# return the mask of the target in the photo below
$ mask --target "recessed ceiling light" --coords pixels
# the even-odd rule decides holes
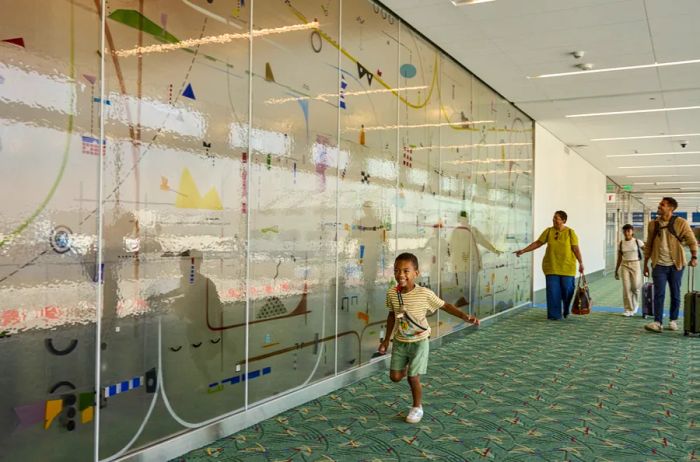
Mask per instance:
[[[632,114],[645,113],[666,112],[687,110],[691,110],[700,109],[700,106],[689,106],[687,107],[677,107],[669,108],[651,109],[639,110],[617,111],[610,112],[592,113],[575,114],[571,115],[565,115],[565,118],[572,118],[593,117],[598,116],[619,115]]]
[[[605,156],[611,158],[634,157],[658,156],[676,155],[695,154],[700,154],[700,151],[678,151],[674,152],[669,152],[647,153],[626,154],[610,155]]]
[[[494,1],[496,0],[451,0],[454,5],[457,6],[462,6],[476,4],[481,3],[485,3]]]
[[[607,68],[588,70],[568,72],[561,73],[543,74],[535,76],[527,76],[527,79],[560,77],[608,72],[614,72],[619,71],[652,68],[672,66],[691,64],[696,64],[700,63],[700,59],[695,59],[691,60],[677,61],[672,62],[645,64],[641,65],[627,66]]]
[[[685,137],[700,136],[700,133],[693,133],[691,134],[680,134],[658,135],[637,136],[625,137],[619,137],[601,138],[591,139],[591,141],[605,141],[624,140],[647,139],[667,138],[680,137]]]

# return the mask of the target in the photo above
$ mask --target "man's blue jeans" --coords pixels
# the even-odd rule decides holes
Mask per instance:
[[[678,270],[675,265],[667,266],[657,265],[652,268],[652,276],[654,288],[654,316],[656,322],[662,323],[664,309],[666,282],[669,285],[671,297],[670,316],[670,320],[677,320],[679,315],[679,310],[681,301],[680,292],[682,278],[684,269]]]
[[[548,319],[558,320],[562,318],[562,314],[568,316],[571,303],[575,290],[575,276],[546,275],[547,315]]]

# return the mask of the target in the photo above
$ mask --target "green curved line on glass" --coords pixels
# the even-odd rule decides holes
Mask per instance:
[[[69,155],[74,122],[74,113],[68,115],[67,135],[62,162],[58,174],[45,198],[35,211],[21,224],[14,230],[0,241],[0,248],[9,243],[26,229],[46,207],[48,203],[52,198],[56,191],[64,175]],[[72,15],[71,16],[70,62],[69,69],[69,76],[72,81],[75,77],[75,50],[74,27],[74,19]],[[75,87],[73,84],[71,96],[71,108],[75,103],[76,98]]]

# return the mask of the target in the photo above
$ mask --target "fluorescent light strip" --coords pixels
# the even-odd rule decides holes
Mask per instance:
[[[679,65],[694,64],[700,63],[700,59],[692,59],[694,60],[689,60],[650,64],[629,66],[595,69],[560,73],[544,74],[533,76],[526,76],[527,79],[547,78],[572,76],[584,74],[592,74],[610,72],[651,68],[675,66]]]
[[[533,144],[529,142],[515,142],[513,143],[481,143],[473,144],[457,145],[435,146],[420,146],[413,148],[413,151],[425,150],[438,149],[459,149],[463,148],[486,147],[513,146],[530,146]]]
[[[278,104],[306,100],[317,100],[326,101],[330,98],[336,98],[340,95],[337,93],[325,93],[313,97],[309,96],[281,98],[272,98],[264,102],[267,104]],[[345,96],[351,96],[371,94],[381,93],[406,91],[426,89],[429,86],[423,85],[424,86],[405,87],[399,88],[379,89],[362,91],[346,92],[342,94]]]
[[[635,110],[622,111],[618,111],[597,113],[585,113],[581,114],[565,115],[565,118],[573,118],[594,117],[599,116],[618,115],[635,114],[644,113],[667,112],[687,110],[693,110],[700,109],[700,106],[690,106],[686,107],[663,108],[657,109]]]
[[[474,172],[475,175],[484,175],[505,174],[525,174],[530,173],[533,171],[531,170],[514,170],[510,171],[502,170],[491,170],[489,171],[482,171]]]
[[[662,152],[656,153],[626,154],[612,155],[608,155],[605,157],[612,158],[635,157],[658,156],[677,155],[696,154],[700,154],[700,151],[678,151],[674,152]]]
[[[165,44],[159,44],[123,50],[118,50],[113,53],[120,57],[126,57],[156,52],[165,52],[185,48],[190,48],[201,45],[214,44],[225,44],[237,39],[248,39],[251,37],[256,37],[298,31],[313,29],[318,29],[319,23],[316,21],[309,23],[273,28],[255,30],[249,33],[224,34],[196,39],[187,39],[175,43]]]
[[[652,205],[659,203],[658,202],[658,198],[654,198],[656,199],[643,199],[641,200],[647,204]],[[682,199],[692,200],[690,201],[699,200],[700,198],[700,197],[682,197]],[[688,205],[684,206],[688,208]],[[677,194],[673,194],[674,196]]]
[[[492,2],[496,0],[451,0],[454,6],[464,6],[477,4],[482,3]]]
[[[532,159],[486,159],[482,160],[461,160],[449,161],[446,163],[455,164],[488,164],[495,163],[518,162],[532,162]]]
[[[465,125],[484,124],[493,123],[496,121],[490,120],[486,120],[482,121],[469,121],[450,123],[449,122],[443,123],[426,124],[408,125],[396,125],[378,126],[359,128],[351,129],[351,131],[369,131],[386,130],[403,129],[418,128],[441,127],[446,126],[461,127]]]
[[[620,166],[616,168],[623,169],[631,169],[654,168],[679,168],[696,167],[700,167],[700,164],[679,164],[675,165],[660,165],[638,166]]]
[[[658,135],[637,136],[625,137],[621,137],[601,138],[591,139],[591,141],[605,141],[626,140],[649,139],[669,138],[678,137],[691,137],[700,136],[700,133],[692,133],[690,134],[680,134]]]
[[[644,195],[658,195],[658,192],[654,191],[641,191],[637,193],[640,193]],[[674,192],[674,195],[688,195],[697,194],[697,192]],[[679,188],[682,189],[695,189],[693,188]]]
[[[700,184],[700,181],[678,181],[674,182],[634,182],[631,184],[636,185],[660,185],[681,184]]]
[[[686,175],[666,174],[656,174],[654,175],[643,175],[629,176],[625,176],[625,178],[648,178],[667,177],[691,177],[695,175]]]

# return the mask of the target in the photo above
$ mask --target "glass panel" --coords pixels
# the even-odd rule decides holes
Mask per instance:
[[[532,122],[480,82],[475,81],[473,87],[475,114],[477,120],[490,122],[483,125],[473,145],[471,226],[475,244],[472,248],[472,253],[478,255],[470,267],[472,284],[472,297],[477,315],[481,318],[505,310],[529,298],[531,271],[530,257],[517,259],[512,253],[520,245],[525,245],[531,241],[531,203],[533,178],[532,173]]]
[[[440,88],[441,106],[441,121],[450,125],[440,127],[441,151],[441,196],[440,200],[442,245],[440,258],[441,264],[441,298],[469,313],[473,312],[474,301],[471,297],[476,279],[472,279],[471,267],[478,268],[480,259],[481,249],[476,238],[478,231],[469,224],[469,214],[471,206],[471,188],[475,165],[473,158],[475,150],[472,145],[483,127],[488,127],[489,123],[474,118],[472,99],[472,77],[452,61],[443,58],[441,68],[441,84]],[[452,316],[441,316],[442,325],[439,333],[444,334],[462,324],[462,321]]]
[[[101,392],[109,396],[101,414],[101,428],[100,457],[105,458],[172,434],[207,423],[221,415],[241,408],[245,402],[245,278],[246,200],[249,40],[223,35],[248,33],[249,6],[235,11],[220,2],[200,7],[192,3],[135,2],[118,0],[109,2],[106,51],[106,150],[104,180],[104,308],[102,322]],[[163,46],[184,39],[195,39],[194,45]]]
[[[93,453],[94,429],[94,406],[96,290],[93,280],[96,237],[97,145],[92,142],[99,126],[99,106],[93,103],[93,97],[99,94],[99,58],[95,53],[99,32],[99,17],[91,1],[56,2],[29,1],[3,8],[0,23],[0,168],[5,174],[0,189],[4,198],[0,206],[0,364],[2,368],[0,404],[4,416],[0,421],[0,444],[3,460],[64,460],[89,459]]]
[[[377,350],[380,338],[385,335],[387,311],[385,304],[386,289],[393,283],[393,260],[395,253],[395,215],[397,171],[396,163],[397,149],[397,100],[395,94],[398,83],[396,60],[398,53],[398,21],[379,6],[367,1],[344,1],[342,14],[343,48],[341,67],[341,86],[345,86],[345,107],[340,110],[341,152],[347,153],[349,161],[340,174],[338,213],[340,226],[339,239],[339,255],[338,334],[351,333],[339,338],[338,371],[354,367],[369,360]]]
[[[397,253],[412,252],[419,258],[420,278],[417,282],[438,293],[440,288],[439,255],[446,246],[441,239],[440,214],[441,199],[440,182],[440,121],[440,53],[406,25],[401,22],[400,31],[399,62],[402,70],[400,81],[402,87],[412,87],[417,89],[406,92],[399,105],[399,188],[400,200],[397,215]],[[432,332],[438,334],[438,317],[443,314],[436,314],[428,317]]]
[[[303,26],[308,29],[255,38],[253,46],[253,107],[250,246],[251,250],[249,366],[251,371],[271,371],[271,375],[250,383],[248,399],[251,403],[314,381],[335,373],[336,189],[337,162],[347,163],[347,154],[338,151],[338,50],[332,45],[339,40],[339,8],[336,2],[325,2],[323,11],[313,1],[298,1],[283,7],[273,2],[255,2],[253,27],[260,31]],[[319,22],[318,31],[308,27],[315,17]],[[356,338],[342,339],[357,347]]]
[[[499,184],[498,208],[501,222],[493,241],[497,249],[503,252],[499,258],[499,265],[496,269],[496,291],[500,291],[496,304],[496,313],[531,300],[532,253],[516,258],[513,252],[526,246],[535,239],[532,235],[532,197],[534,181],[533,146],[533,122],[525,115],[510,105],[502,104],[501,109],[505,116],[500,123],[498,143],[502,144],[501,156],[495,164],[499,169]]]
[[[623,215],[622,190],[618,185],[608,178],[606,178],[607,201],[606,206],[606,235],[605,258],[605,266],[604,273],[609,273],[614,271],[616,263],[617,249],[617,243],[622,236],[622,227],[625,219]]]

